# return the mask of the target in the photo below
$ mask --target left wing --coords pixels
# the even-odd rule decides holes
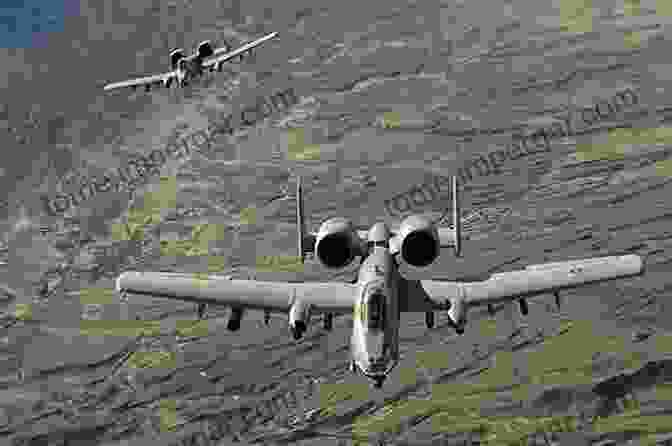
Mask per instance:
[[[166,73],[138,78],[112,83],[105,85],[104,90],[107,91],[121,88],[132,87],[137,87],[143,85],[150,87],[153,85],[168,85],[177,78],[177,74],[174,70]]]
[[[203,63],[203,68],[210,68],[217,65],[227,61],[246,52],[251,50],[265,42],[277,36],[278,34],[277,32],[273,32],[269,34],[253,41],[245,44],[238,48],[230,52],[225,53],[220,55],[216,54]]]
[[[462,303],[465,307],[487,305],[516,300],[531,296],[565,289],[591,283],[639,275],[643,273],[644,267],[641,257],[637,255],[625,255],[583,259],[563,262],[556,262],[529,266],[522,270],[494,274],[485,280],[469,282],[433,281],[429,280],[407,281],[405,289],[405,300],[402,304],[403,311],[428,311],[432,309],[445,309],[457,302]]]
[[[357,287],[351,284],[335,282],[321,283],[296,283],[230,279],[226,276],[213,275],[203,276],[193,274],[158,272],[125,272],[118,277],[116,283],[116,292],[144,295],[176,300],[207,304],[242,307],[252,309],[262,309],[278,312],[287,312],[296,301],[312,307],[314,312],[345,313],[352,312],[357,294]]]
[[[225,45],[218,48],[214,49],[213,55],[210,57],[215,57],[222,54],[225,54],[231,51],[231,50],[228,44],[225,44]]]

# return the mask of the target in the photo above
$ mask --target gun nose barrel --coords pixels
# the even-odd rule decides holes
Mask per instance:
[[[370,368],[373,370],[377,370],[378,369],[383,368],[386,366],[387,362],[384,357],[380,356],[370,356],[369,359]]]

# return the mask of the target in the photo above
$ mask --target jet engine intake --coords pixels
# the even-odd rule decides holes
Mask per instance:
[[[362,250],[362,242],[359,238],[350,221],[343,218],[333,218],[326,221],[321,225],[316,238],[315,247],[315,254],[322,265],[328,268],[342,268],[350,264],[357,254],[361,254]]]
[[[436,227],[428,219],[416,215],[412,215],[403,220],[399,228],[398,235],[400,242],[400,252],[401,256],[406,263],[416,267],[424,267],[430,265],[438,257],[440,249],[440,241]]]
[[[207,40],[200,43],[197,48],[197,53],[199,58],[202,59],[208,58],[214,54],[214,50],[213,49],[210,41],[208,40]]]
[[[289,313],[289,326],[294,339],[297,340],[301,338],[307,329],[309,319],[311,310],[310,306],[298,301],[291,306]]]
[[[450,323],[458,334],[462,335],[464,332],[464,328],[466,324],[466,318],[467,308],[463,298],[456,297],[450,299],[450,307],[448,310],[448,315]]]

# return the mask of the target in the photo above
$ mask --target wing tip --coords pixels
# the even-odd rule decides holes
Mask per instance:
[[[120,274],[119,275],[115,281],[115,290],[117,293],[121,293],[123,289],[122,286],[122,281],[131,275],[132,273],[127,271]]]
[[[121,291],[121,281],[125,273],[123,273],[119,275],[115,281],[115,291],[118,293],[122,292]]]
[[[624,260],[628,261],[629,260],[634,265],[634,269],[636,274],[643,274],[645,270],[644,259],[640,256],[635,254],[631,254],[631,255],[624,256]]]

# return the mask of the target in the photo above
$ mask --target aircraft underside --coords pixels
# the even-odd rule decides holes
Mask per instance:
[[[350,364],[350,371],[354,374],[360,373],[373,381],[373,386],[376,388],[381,388],[387,376],[386,374],[369,374],[362,371],[353,359]]]

